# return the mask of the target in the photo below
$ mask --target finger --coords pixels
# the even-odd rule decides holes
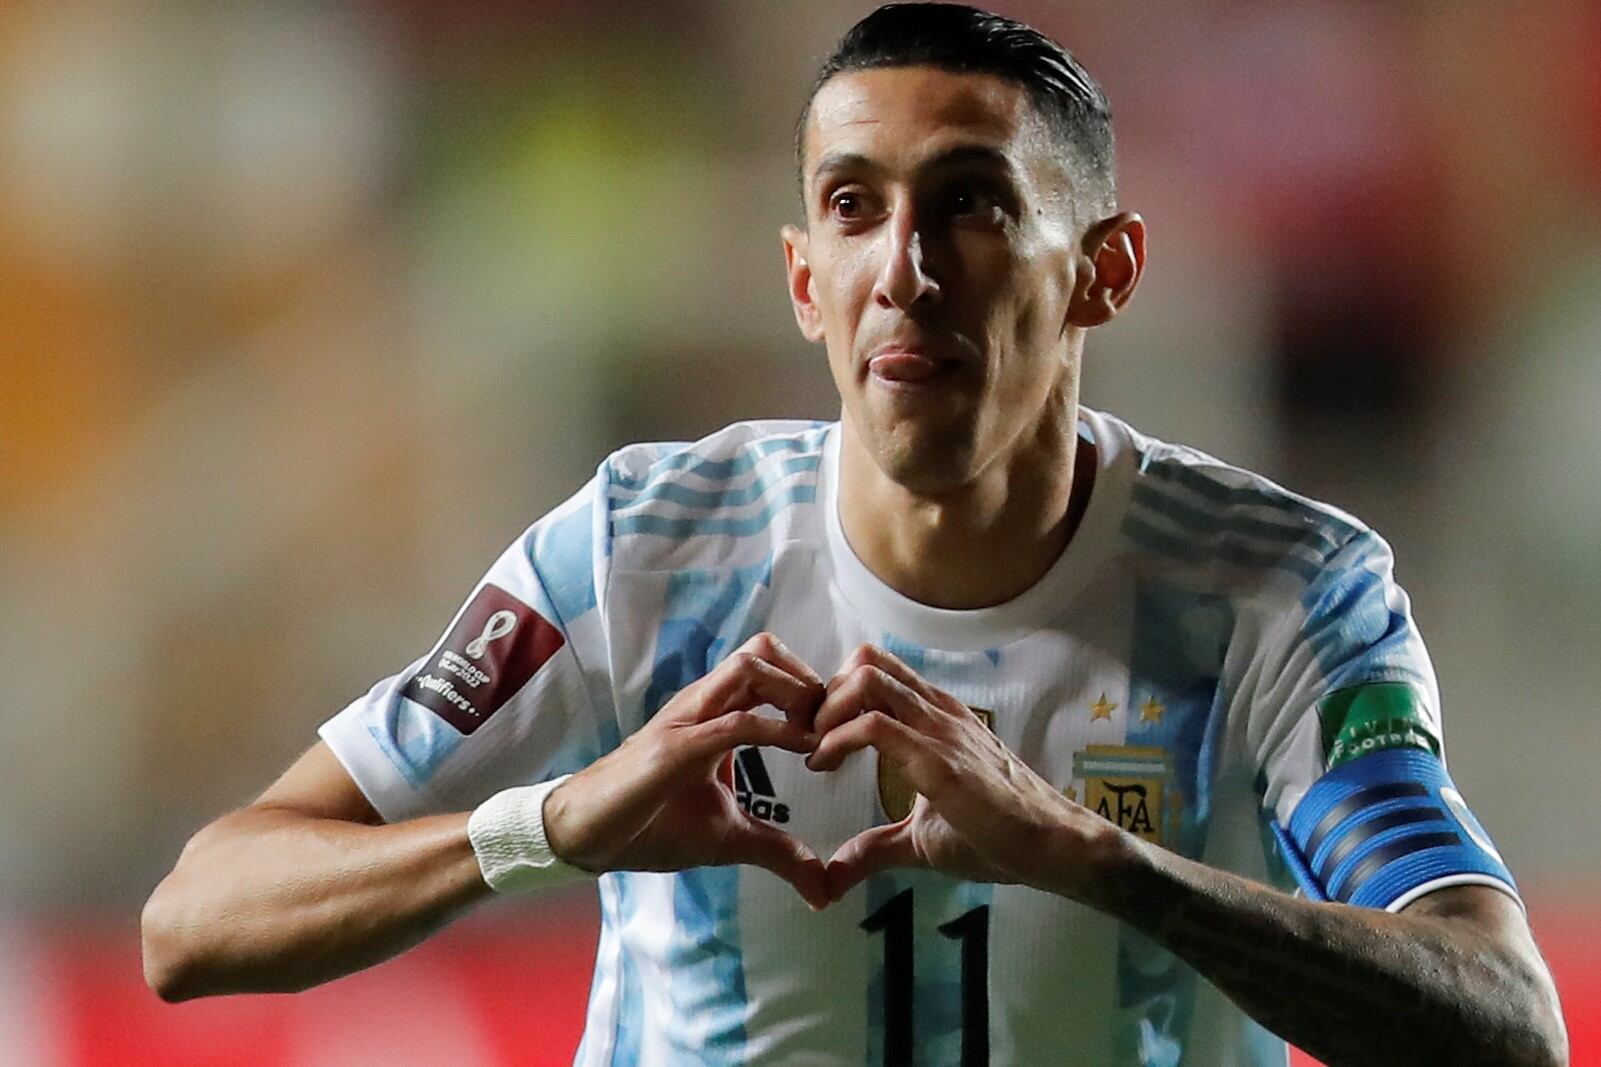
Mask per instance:
[[[737,747],[748,745],[776,747],[799,753],[810,753],[816,746],[816,735],[806,732],[788,721],[765,716],[750,710],[730,711],[709,721],[685,727],[683,736],[687,739],[686,753],[695,759],[721,755]]]
[[[813,731],[816,712],[824,697],[824,686],[821,678],[813,668],[770,633],[760,633],[745,643],[765,659],[802,683],[805,688],[804,697],[793,705],[782,708],[789,720],[805,730]]]
[[[821,690],[745,649],[733,654],[705,679],[707,688],[698,694],[693,721],[703,722],[731,711],[746,710],[768,704],[783,712],[786,719],[803,732],[811,730],[815,711],[821,697]]]
[[[790,883],[814,911],[819,911],[831,902],[824,864],[807,845],[794,836],[747,815],[728,841],[735,854],[732,859],[762,867]]]
[[[912,727],[879,710],[869,710],[839,727],[819,735],[815,750],[806,759],[807,768],[814,771],[831,771],[837,769],[847,756],[864,748],[871,747],[903,764],[912,785],[917,788],[919,776],[915,770],[927,753],[932,742]]]
[[[823,684],[821,678],[812,667],[792,651],[775,635],[769,632],[760,632],[741,645],[741,650],[752,652],[810,686],[814,686],[820,691]]]
[[[825,698],[814,719],[814,730],[821,737],[826,736],[840,726],[867,711],[882,711],[903,722],[921,723],[929,713],[926,705],[915,692],[880,668],[872,665],[862,665],[855,668],[835,685]]]
[[[971,711],[965,703],[930,682],[898,656],[888,650],[869,645],[864,647],[872,651],[874,664],[910,689],[929,705],[957,715],[972,715]]]
[[[953,699],[924,678],[897,655],[886,649],[869,644],[860,647],[856,652],[862,664],[876,667],[895,679],[929,703],[937,705]]]
[[[843,843],[826,864],[825,873],[830,901],[838,901],[851,888],[868,877],[892,868],[926,866],[914,847],[910,823],[908,818],[897,823],[875,827],[862,832]]]
[[[804,729],[811,730],[816,710],[824,695],[822,680],[812,667],[787,647],[776,635],[764,631],[754,635],[742,644],[736,654],[752,656],[772,665],[798,681],[804,688],[804,694],[793,703],[780,706],[788,719]]]

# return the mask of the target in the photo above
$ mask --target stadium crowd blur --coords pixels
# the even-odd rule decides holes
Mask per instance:
[[[139,903],[202,821],[251,797],[312,740],[318,722],[427,647],[498,551],[626,440],[696,437],[738,417],[834,414],[824,358],[797,335],[783,291],[778,225],[798,217],[791,124],[817,62],[869,3],[506,0],[213,4],[190,0],[13,1],[0,8],[0,746],[0,989],[25,984],[13,947],[66,918],[128,938]],[[1085,398],[1162,437],[1194,444],[1356,512],[1389,538],[1440,675],[1452,771],[1521,880],[1538,930],[1601,903],[1601,790],[1592,763],[1601,746],[1601,418],[1601,7],[1588,0],[1325,0],[1077,5],[1008,0],[992,5],[1064,40],[1105,83],[1116,110],[1121,198],[1151,225],[1151,265],[1135,306],[1087,345]],[[1587,1024],[1565,985],[1576,1042]]]

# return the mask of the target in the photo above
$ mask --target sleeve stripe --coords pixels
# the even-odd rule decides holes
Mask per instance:
[[[1340,865],[1362,844],[1381,833],[1402,826],[1419,823],[1447,824],[1442,812],[1432,807],[1410,807],[1388,811],[1363,821],[1344,834],[1321,861],[1315,861],[1318,877],[1328,885]],[[1310,855],[1317,856],[1314,849]]]
[[[1456,846],[1464,843],[1460,835],[1448,831],[1419,834],[1403,838],[1369,854],[1349,872],[1332,894],[1333,898],[1342,902],[1349,902],[1356,892],[1370,877],[1395,860],[1430,849]]]
[[[1333,806],[1321,817],[1305,842],[1304,853],[1307,857],[1314,857],[1327,835],[1335,830],[1339,824],[1366,807],[1390,800],[1413,797],[1425,797],[1429,795],[1426,786],[1417,782],[1392,782],[1371,786],[1353,793]]]
[[[1358,906],[1384,908],[1421,886],[1463,876],[1499,881],[1510,894],[1518,893],[1513,878],[1456,791],[1439,756],[1420,748],[1394,748],[1359,757],[1326,772],[1302,798],[1286,827],[1289,849],[1298,853],[1300,868],[1290,867],[1304,887],[1310,881],[1331,900]]]

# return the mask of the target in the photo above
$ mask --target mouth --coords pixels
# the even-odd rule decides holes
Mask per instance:
[[[936,384],[953,375],[960,364],[959,360],[941,356],[921,345],[891,343],[876,348],[866,363],[868,378],[895,389],[916,389]]]

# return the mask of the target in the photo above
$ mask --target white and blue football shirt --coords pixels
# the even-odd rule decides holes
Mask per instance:
[[[959,612],[916,604],[879,581],[850,549],[837,514],[839,429],[831,423],[739,423],[696,443],[633,445],[610,456],[583,490],[531,527],[491,568],[433,650],[326,722],[320,733],[386,821],[472,808],[498,790],[572,772],[597,759],[756,632],[771,631],[826,679],[858,644],[878,643],[985,716],[1002,741],[1052,784],[1131,832],[1198,860],[1323,898],[1395,909],[1440,886],[1482,882],[1516,894],[1506,869],[1444,772],[1436,681],[1383,541],[1355,518],[1195,451],[1146,438],[1116,418],[1084,408],[1080,423],[1099,464],[1087,510],[1070,546],[1033,588],[999,607]],[[614,872],[599,878],[603,922],[579,1065],[891,1064],[1284,1065],[1286,1048],[1167,951],[1093,909],[1025,887],[975,884],[921,870],[883,873],[818,915],[765,869],[737,866],[664,873]],[[747,748],[736,754],[736,790],[745,809],[799,836],[824,858],[854,833],[905,814],[911,796],[891,765],[865,750],[828,775],[808,772],[798,754]]]

